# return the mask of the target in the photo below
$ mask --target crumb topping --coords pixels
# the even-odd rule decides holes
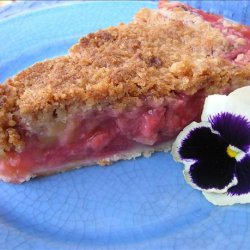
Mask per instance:
[[[7,80],[5,84],[0,85],[0,154],[11,149],[21,150],[24,144],[20,134],[20,125],[25,120],[39,120],[50,115],[52,120],[60,114],[64,116],[73,107],[84,107],[88,109],[101,109],[110,105],[116,108],[124,108],[136,104],[138,100],[148,97],[159,98],[173,95],[180,93],[191,95],[202,89],[207,93],[213,93],[241,81],[245,83],[250,77],[249,64],[240,67],[222,57],[239,45],[229,41],[221,31],[217,29],[197,15],[181,8],[171,9],[169,16],[154,10],[143,9],[138,12],[134,20],[127,25],[122,24],[92,33],[82,38],[76,45],[72,47],[68,55],[38,63],[16,75],[13,79]]]

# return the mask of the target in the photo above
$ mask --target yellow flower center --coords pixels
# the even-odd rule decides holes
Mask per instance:
[[[229,157],[233,158],[237,158],[235,157],[240,153],[236,151],[229,146],[231,145],[229,145],[226,150],[227,153]]]

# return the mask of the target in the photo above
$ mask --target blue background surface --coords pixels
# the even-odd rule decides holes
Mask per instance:
[[[44,178],[38,178],[21,185],[14,185],[0,182],[0,249],[62,249],[205,249],[249,249],[250,243],[250,205],[238,205],[231,207],[216,207],[208,203],[201,193],[189,187],[185,182],[182,175],[182,166],[174,162],[170,154],[158,153],[149,159],[139,158],[133,161],[121,161],[109,167],[90,167]],[[156,8],[156,2],[107,2],[103,3],[91,2],[58,3],[56,1],[49,3],[42,2],[38,3],[26,2],[0,8],[0,82],[38,61],[60,55],[65,54],[68,48],[82,36],[88,33],[117,23],[130,21],[136,11],[142,7]],[[222,14],[232,19],[246,23],[250,20],[250,9],[248,1],[188,1],[194,6]],[[19,15],[14,15],[20,10],[25,14]],[[53,8],[47,7],[53,4]]]

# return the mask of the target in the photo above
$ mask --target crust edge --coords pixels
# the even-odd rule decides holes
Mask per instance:
[[[142,156],[145,157],[150,157],[153,153],[162,151],[165,152],[169,152],[171,149],[173,142],[172,140],[157,146],[153,147],[141,147],[137,149],[132,152],[122,152],[109,157],[107,157],[97,160],[80,161],[72,163],[65,164],[64,166],[59,169],[54,169],[50,171],[42,169],[21,179],[17,182],[12,182],[11,178],[1,175],[0,174],[0,179],[6,182],[9,182],[17,184],[24,182],[37,177],[42,177],[52,175],[58,173],[62,173],[66,172],[70,170],[79,169],[83,167],[92,166],[98,164],[99,166],[103,166],[110,165],[115,162],[122,160],[131,160]]]

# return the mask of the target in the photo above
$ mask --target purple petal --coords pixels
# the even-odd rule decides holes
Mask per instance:
[[[237,174],[238,184],[229,188],[227,192],[223,193],[219,193],[203,192],[203,193],[207,200],[211,202],[215,205],[232,205],[238,203],[242,204],[249,203],[250,203],[250,155],[246,155],[241,161],[236,163],[236,168]]]
[[[188,135],[186,137],[182,142],[182,144],[179,149],[179,153],[182,159],[201,159],[204,161],[209,161],[214,158],[215,159],[219,158],[222,156],[226,155],[226,149],[228,145],[219,135],[212,133],[211,129],[207,127],[197,127],[190,131]]]
[[[250,192],[250,155],[246,155],[241,161],[236,163],[236,170],[237,174],[238,184],[232,187],[228,190],[228,193],[232,195],[239,195],[246,194]]]
[[[232,182],[236,175],[236,171],[235,164],[236,163],[235,159],[231,158],[224,154],[220,156],[220,157],[202,160],[203,161],[198,161],[192,165],[191,166],[189,172],[189,174],[193,183],[199,187],[199,188],[208,190],[209,189],[216,189],[220,190],[223,189],[228,186]]]
[[[244,117],[239,115],[235,115],[228,113],[221,113],[217,115],[209,118],[209,122],[211,123],[213,129],[219,132],[222,137],[230,144],[246,152],[248,151],[250,143],[250,122]]]

